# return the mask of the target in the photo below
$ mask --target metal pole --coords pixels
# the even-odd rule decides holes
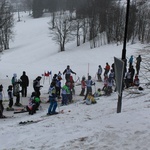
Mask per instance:
[[[125,63],[123,64],[125,64],[124,69],[126,69],[126,48],[127,34],[128,27],[129,13],[130,4],[130,0],[127,0],[126,15],[125,29],[124,34],[124,40],[122,52],[122,59]],[[122,102],[122,92],[121,95],[118,95],[118,100],[117,109],[117,113],[120,113],[121,112]],[[124,72],[123,78],[124,80],[125,70]],[[122,90],[123,92],[123,89]]]

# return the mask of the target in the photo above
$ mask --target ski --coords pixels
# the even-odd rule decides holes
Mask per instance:
[[[18,111],[25,110],[25,108],[11,108],[7,107],[6,110],[7,111]]]
[[[41,121],[43,121],[43,119],[39,120],[34,120],[36,121],[32,120],[24,121],[19,122],[19,125],[27,125],[40,122]]]
[[[64,110],[61,110],[60,112],[52,114],[47,114],[40,117],[42,118],[43,117],[47,117],[56,115],[60,114],[64,114]]]
[[[14,114],[21,113],[29,112],[27,110],[23,109],[22,110],[16,111],[14,111]]]
[[[0,119],[3,119],[14,118],[14,116],[2,116],[4,117],[0,117]]]

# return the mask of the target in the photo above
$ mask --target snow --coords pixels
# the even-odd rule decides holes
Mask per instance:
[[[63,110],[65,114],[60,114],[48,117],[40,117],[46,114],[49,104],[41,104],[42,108],[33,115],[28,115],[28,113],[14,114],[11,112],[4,111],[4,115],[9,116],[14,116],[14,118],[0,119],[0,150],[29,150],[33,149],[38,150],[119,150],[148,150],[150,146],[150,110],[150,97],[149,90],[142,84],[144,91],[140,94],[129,94],[130,91],[126,90],[123,92],[122,111],[121,113],[116,113],[117,107],[117,103],[118,95],[114,91],[111,96],[102,96],[97,100],[97,104],[91,105],[81,104],[83,97],[78,96],[81,89],[80,85],[75,87],[76,93],[74,97],[74,103],[66,106],[58,106],[57,111]],[[32,85],[32,81],[38,76],[44,73],[44,71],[50,71],[54,74],[59,71],[63,72],[67,65],[70,65],[73,71],[77,72],[77,76],[73,75],[74,79],[80,78],[84,75],[87,76],[89,63],[89,72],[94,80],[99,65],[105,67],[105,63],[107,62],[111,65],[114,59],[114,56],[120,58],[122,51],[122,45],[116,46],[115,44],[102,46],[91,50],[89,43],[84,44],[79,47],[76,47],[76,42],[69,43],[66,47],[66,52],[58,52],[59,47],[51,39],[48,28],[48,23],[51,19],[48,15],[39,19],[33,19],[28,16],[28,14],[22,13],[21,16],[21,22],[15,22],[15,39],[10,46],[10,50],[4,51],[0,56],[0,64],[1,68],[0,75],[0,84],[3,84],[4,88],[4,99],[7,99],[7,88],[11,83],[10,79],[12,78],[13,73],[17,73],[18,79],[25,70],[30,79],[30,85],[28,89],[28,96],[29,98],[33,90]],[[138,54],[142,54],[141,49],[144,49],[144,45],[138,43],[133,45],[127,44],[127,59],[132,55],[136,57]],[[48,96],[47,92],[49,85],[49,79],[46,79],[45,82],[41,81],[41,84],[44,86],[41,90],[43,100],[47,100]],[[29,120],[41,120],[40,122],[23,126],[19,125],[19,121],[26,121]],[[103,84],[96,82],[96,86],[93,87],[93,93],[98,87],[102,88]],[[28,103],[28,98],[21,97],[21,101],[24,105]],[[146,83],[147,79],[142,78],[142,74],[140,74],[140,79],[142,83]],[[5,109],[9,102],[3,102]],[[64,79],[61,84],[64,85]]]

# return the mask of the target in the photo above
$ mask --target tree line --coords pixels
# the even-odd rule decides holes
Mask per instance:
[[[120,1],[114,0],[72,0],[33,0],[33,17],[41,17],[45,11],[51,13],[52,18],[49,24],[50,26],[49,28],[54,39],[58,43],[60,47],[60,51],[65,51],[65,44],[72,40],[76,39],[78,47],[82,41],[83,44],[88,41],[90,42],[90,48],[100,47],[102,44],[106,44],[115,43],[120,44],[123,42],[124,34],[125,21],[126,11],[126,5],[122,5]],[[139,1],[133,0],[130,5],[129,21],[127,41],[133,43],[138,40],[142,42],[140,43],[150,42],[150,11],[148,6],[145,0]]]
[[[11,38],[12,40],[13,32],[12,28],[14,24],[13,14],[11,10],[13,9],[8,4],[6,1],[7,0],[1,0],[0,3],[0,52],[2,52],[4,50],[9,49],[9,42]]]
[[[60,47],[60,51],[65,51],[65,45],[72,40],[76,39],[77,43],[76,43],[78,47],[83,43],[90,42],[90,48],[94,48],[106,44],[114,43],[119,44],[123,44],[126,10],[126,5],[123,5],[120,0],[61,0],[22,0],[22,1],[26,8],[30,11],[32,10],[32,14],[33,18],[37,18],[42,17],[43,14],[47,12],[51,14],[51,19],[49,22],[49,27],[50,33],[53,39]],[[127,42],[133,43],[138,40],[142,43],[150,43],[150,12],[149,7],[146,2],[148,0],[133,0],[130,5],[129,20]]]

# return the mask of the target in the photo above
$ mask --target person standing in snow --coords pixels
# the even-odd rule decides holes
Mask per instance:
[[[57,98],[60,99],[61,97],[60,98],[61,86],[61,79],[58,75],[57,77],[56,84],[56,90]]]
[[[129,67],[130,69],[133,63],[133,56],[132,54],[128,62],[129,63]]]
[[[15,110],[12,108],[13,104],[13,91],[12,93],[13,89],[12,85],[9,85],[7,90],[8,94],[9,102],[8,106],[10,106],[6,109],[11,110]]]
[[[17,75],[18,74],[14,73],[11,81],[12,82],[13,90],[14,88],[14,87],[17,81]],[[13,95],[14,95],[14,94],[13,93]]]
[[[97,74],[98,80],[98,81],[102,81],[101,75],[102,73],[102,69],[101,65],[99,65]]]
[[[27,76],[25,71],[23,71],[23,74],[20,78],[22,82],[21,84],[22,90],[21,89],[22,95],[22,97],[26,97],[27,95],[27,88],[29,85],[29,80],[28,76]]]
[[[3,85],[0,85],[0,118],[5,118],[5,116],[3,114],[4,107],[3,106]]]
[[[86,94],[84,99],[85,101],[88,95],[90,91],[91,94],[92,92],[92,85],[94,85],[96,84],[92,81],[91,76],[88,76],[88,80],[86,81],[86,85],[87,89]]]
[[[69,64],[65,70],[64,69],[63,76],[65,73],[65,77],[66,81],[70,80],[70,77],[71,73],[76,75],[76,73],[71,70]]]
[[[38,76],[33,82],[33,86],[34,90],[37,94],[37,95],[39,98],[41,94],[40,91],[41,87],[44,87],[40,85],[40,81],[42,77],[40,76]]]
[[[81,91],[80,96],[84,96],[86,86],[85,77],[83,75],[81,83]]]
[[[49,89],[49,97],[50,105],[49,106],[47,115],[59,114],[58,113],[57,111],[56,113],[57,104],[57,99],[56,101],[57,96],[56,89],[55,85],[56,87],[56,82],[52,81]]]
[[[140,81],[138,77],[138,75],[136,75],[133,82],[134,84],[134,86],[139,87],[140,83]]]
[[[135,73],[135,70],[133,66],[133,64],[130,69],[131,75],[131,85],[133,82],[134,77]]]
[[[130,81],[132,81],[131,76],[131,72],[129,68],[128,69],[128,70],[125,76],[125,82],[126,88],[129,88],[130,87],[132,82]]]
[[[105,69],[104,74],[104,76],[107,76],[110,69],[110,66],[107,61],[105,68],[103,69]]]
[[[136,73],[138,76],[140,68],[140,64],[142,60],[141,55],[139,55],[136,59]]]
[[[16,98],[15,106],[22,106],[22,104],[20,102],[20,91],[21,93],[20,88],[21,80],[19,79],[16,81],[15,82],[13,88],[13,94]]]
[[[62,88],[62,104],[60,105],[64,106],[62,105],[67,105],[68,103],[68,96],[70,93],[70,91],[69,86],[67,81],[64,86]]]
[[[21,106],[22,104],[20,102],[20,88],[21,80],[19,80],[21,79],[17,80],[17,75],[18,74],[14,73],[12,79],[13,92],[13,96],[17,97],[16,98],[16,101],[15,106]]]

